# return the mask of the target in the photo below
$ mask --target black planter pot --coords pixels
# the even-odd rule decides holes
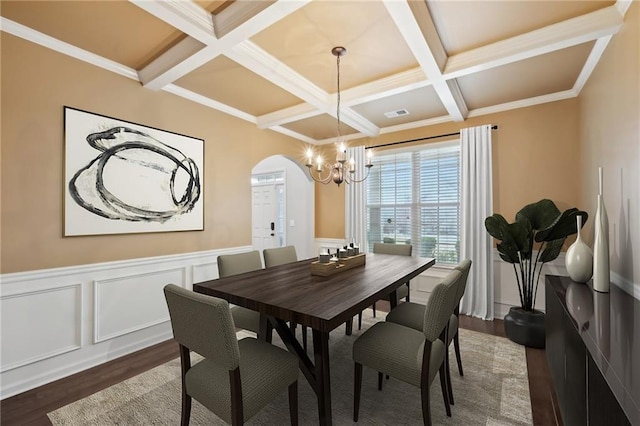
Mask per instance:
[[[545,313],[539,310],[527,311],[519,307],[512,307],[509,312],[504,318],[504,326],[507,337],[514,342],[528,347],[537,348],[545,348]]]

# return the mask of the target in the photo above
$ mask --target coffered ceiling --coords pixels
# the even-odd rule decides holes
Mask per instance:
[[[344,46],[348,53],[341,58],[341,132],[349,139],[451,121],[458,122],[474,116],[574,97],[578,95],[612,36],[619,30],[631,0],[605,1],[449,1],[362,0],[198,1],[181,0],[41,1],[1,1],[1,30],[141,82],[141,90],[163,90],[311,144],[332,142],[337,134],[336,107],[336,58],[330,53],[333,46]]]

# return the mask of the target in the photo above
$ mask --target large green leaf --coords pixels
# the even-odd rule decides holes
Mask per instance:
[[[513,247],[502,242],[497,244],[497,249],[500,256],[503,260],[509,263],[518,263],[519,259],[517,250]]]
[[[576,218],[578,215],[582,216],[582,220],[583,226],[588,219],[588,214],[575,208],[566,210],[548,227],[540,231],[536,234],[535,239],[537,242],[550,241],[560,239],[564,239],[568,236],[577,233],[577,222]]]
[[[543,263],[549,262],[557,258],[561,251],[564,242],[567,237],[558,239],[547,242],[545,248],[541,254],[539,260],[542,264]]]
[[[504,240],[504,235],[508,226],[508,222],[506,220],[501,214],[495,214],[490,216],[485,219],[485,227],[490,235],[494,238],[498,240]]]
[[[523,217],[527,219],[531,224],[533,229],[536,231],[547,228],[552,225],[561,213],[553,201],[547,199],[543,199],[537,202],[527,205],[520,210],[516,215],[516,221],[522,220]]]
[[[510,246],[514,247],[516,251],[520,251],[524,258],[529,258],[533,235],[530,223],[526,220],[520,220],[508,225],[504,240],[503,241]]]

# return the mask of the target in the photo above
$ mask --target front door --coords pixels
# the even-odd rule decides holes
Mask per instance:
[[[284,181],[282,172],[260,175],[254,175],[252,187],[252,243],[254,250],[261,251],[266,248],[280,247],[285,245],[284,223]]]

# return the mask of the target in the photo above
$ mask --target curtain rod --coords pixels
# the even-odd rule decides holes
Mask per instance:
[[[444,134],[426,137],[409,140],[394,142],[373,146],[365,147],[365,149],[371,149],[402,144],[414,142],[424,140],[434,139],[439,138],[451,136],[460,135],[460,132],[453,132],[455,133]],[[490,127],[493,130],[497,130],[499,126],[494,125]]]

